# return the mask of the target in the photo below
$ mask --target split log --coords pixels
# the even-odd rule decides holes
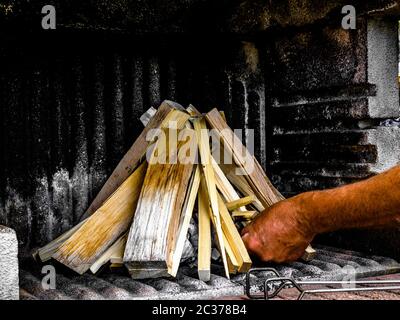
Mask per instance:
[[[261,202],[256,198],[254,193],[251,187],[243,175],[238,175],[236,172],[241,170],[235,165],[220,164],[220,167],[223,172],[230,183],[237,188],[238,191],[244,196],[254,196],[256,199],[254,203],[253,204],[256,209],[260,212],[261,212],[265,209]]]
[[[246,248],[238,231],[221,197],[218,194],[218,201],[219,211],[221,216],[222,228],[227,240],[230,245],[238,263],[238,272],[247,272],[251,267],[252,262]]]
[[[211,222],[212,214],[207,195],[206,186],[204,181],[202,181],[199,191],[198,196],[198,260],[198,271],[199,279],[206,282],[210,280],[211,272]]]
[[[83,219],[94,213],[129,176],[136,168],[146,153],[147,149],[153,142],[149,140],[148,133],[153,129],[164,128],[168,126],[170,121],[175,121],[178,130],[184,127],[185,123],[189,119],[189,115],[181,111],[175,110],[173,106],[171,106],[171,102],[164,101],[158,109],[155,115],[150,120],[148,124],[117,166],[89,207],[82,218]]]
[[[211,208],[215,221],[215,226],[217,239],[221,254],[226,276],[229,280],[229,271],[226,256],[220,217],[218,205],[218,201],[215,177],[211,159],[212,159],[210,150],[209,139],[206,123],[204,118],[200,118],[193,120],[193,123],[197,137],[201,163],[203,171],[207,192]]]
[[[280,194],[275,188],[269,180],[258,162],[243,145],[238,137],[234,133],[226,123],[217,109],[214,109],[206,114],[206,118],[211,128],[217,131],[224,146],[232,153],[234,162],[245,172],[245,176],[244,176],[252,188],[254,193],[258,199],[263,205],[266,208],[283,199]]]
[[[192,218],[193,211],[196,199],[198,194],[200,182],[200,168],[197,166],[192,177],[187,193],[183,207],[179,225],[179,229],[177,233],[177,238],[175,247],[172,253],[168,254],[172,259],[172,261],[168,263],[168,272],[171,276],[175,277],[177,273],[181,259],[184,248],[185,242],[187,240],[187,236],[191,218]]]
[[[224,146],[231,153],[236,164],[244,173],[243,177],[246,179],[257,199],[260,201],[264,208],[267,208],[284,199],[282,195],[272,184],[259,163],[249,152],[246,147],[244,147],[239,138],[238,138],[227,124],[216,108],[207,113],[206,118],[210,127],[218,132],[219,136],[222,141]],[[306,249],[311,250],[310,246]]]
[[[241,199],[239,195],[236,191],[227,178],[224,174],[220,167],[216,162],[214,158],[211,159],[215,175],[217,188],[220,192],[226,202],[230,202],[233,201]],[[245,209],[241,208],[238,209],[241,211],[245,211]]]
[[[72,228],[55,239],[43,247],[37,250],[33,255],[35,259],[39,258],[41,262],[45,262],[50,260],[53,255],[57,250],[61,244],[65,242],[68,239],[84,224],[87,219],[86,219],[81,222]]]
[[[73,270],[80,274],[86,272],[107,249],[124,233],[129,229],[136,207],[147,167],[147,163],[143,162],[138,168],[96,212],[90,217],[86,221],[73,235],[60,246],[54,254],[53,258]]]
[[[165,274],[168,270],[167,261],[171,258],[167,255],[175,248],[177,231],[183,204],[193,168],[194,159],[197,150],[195,132],[190,129],[183,129],[179,135],[188,137],[187,141],[182,141],[174,145],[169,143],[169,135],[173,134],[178,136],[178,132],[173,133],[173,129],[165,130],[166,138],[158,140],[152,152],[136,211],[134,220],[130,229],[124,255],[124,262],[133,277],[140,278],[149,275],[144,269],[151,269],[156,270],[155,274]],[[189,159],[185,159],[186,153],[188,149],[192,151]],[[185,162],[179,161],[184,158]]]

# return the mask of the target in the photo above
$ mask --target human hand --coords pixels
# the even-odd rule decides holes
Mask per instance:
[[[294,261],[301,257],[309,244],[315,235],[312,231],[306,217],[302,214],[301,205],[300,207],[294,199],[288,199],[277,203],[264,211],[249,225],[242,230],[242,239],[249,252],[257,256],[264,261],[269,261],[279,263]]]

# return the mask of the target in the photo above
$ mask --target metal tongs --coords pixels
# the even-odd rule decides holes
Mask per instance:
[[[246,275],[246,286],[245,284],[246,295],[251,299],[255,299],[259,300],[262,299],[267,300],[272,299],[278,295],[283,289],[296,288],[299,292],[298,300],[302,300],[306,294],[323,293],[361,292],[366,291],[381,291],[400,290],[400,280],[367,280],[345,281],[298,281],[290,277],[282,277],[276,269],[272,268],[251,268]],[[252,294],[251,289],[250,275],[254,272],[270,272],[274,274],[274,277],[268,278],[264,280],[262,295]],[[329,288],[305,289],[304,286],[322,286],[325,285],[342,285],[342,288]],[[375,287],[357,287],[357,285],[380,285]]]

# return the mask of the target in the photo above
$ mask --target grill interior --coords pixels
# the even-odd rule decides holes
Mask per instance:
[[[360,12],[379,12],[380,16],[360,15],[356,30],[343,31],[334,18],[341,12],[336,5],[301,15],[303,22],[296,17],[283,18],[280,10],[287,15],[288,9],[277,4],[277,10],[257,1],[254,11],[247,1],[237,8],[232,5],[228,11],[208,2],[189,1],[154,10],[148,2],[141,8],[121,8],[119,1],[112,13],[104,13],[105,8],[98,8],[91,14],[91,5],[73,5],[73,1],[62,7],[60,28],[55,33],[15,28],[0,35],[0,149],[5,151],[0,153],[0,223],[17,230],[21,267],[21,299],[97,298],[168,298],[172,292],[177,297],[210,297],[243,293],[242,275],[230,281],[223,278],[216,267],[210,285],[199,282],[190,267],[186,267],[177,280],[165,279],[146,282],[124,281],[125,275],[103,275],[98,279],[88,274],[80,278],[64,272],[57,279],[57,290],[42,291],[40,268],[28,258],[34,249],[47,243],[76,224],[117,163],[142,129],[139,118],[150,106],[157,107],[164,98],[185,104],[193,103],[201,112],[216,107],[224,111],[232,128],[255,129],[255,155],[280,191],[287,197],[307,190],[333,187],[363,179],[394,165],[400,161],[400,126],[390,125],[400,115],[398,81],[398,13],[381,8],[391,8],[392,0],[360,6]],[[331,246],[318,246],[318,258],[307,264],[300,262],[275,267],[285,276],[339,279],[345,265],[355,266],[359,276],[379,275],[398,271],[398,265],[392,258],[400,259],[400,238],[396,229],[373,232],[351,231],[320,237],[317,241]],[[16,11],[16,21],[33,21],[37,17],[26,12],[40,12],[27,5]],[[209,25],[204,26],[204,15],[210,18]],[[128,12],[131,21],[119,18]],[[13,14],[0,24],[12,22]],[[81,13],[78,19],[74,8]]]
[[[127,279],[128,275],[111,273],[106,270],[99,276],[85,274],[80,277],[69,272],[57,273],[55,290],[44,290],[41,283],[42,276],[40,267],[32,261],[24,261],[20,275],[21,299],[47,299],[51,300],[78,299],[92,300],[105,299],[119,300],[132,299],[207,299],[245,295],[245,275],[241,274],[232,277],[231,281],[224,277],[222,266],[218,265],[213,265],[211,281],[207,283],[198,280],[197,269],[189,265],[184,265],[180,268],[177,278],[164,278],[145,280],[137,280]],[[316,279],[321,280],[342,280],[349,276],[344,267],[350,266],[354,268],[356,278],[377,276],[400,272],[400,264],[394,260],[386,257],[376,256],[370,256],[357,252],[319,245],[315,247],[318,252],[314,260],[308,263],[298,262],[282,265],[273,266],[282,276],[294,278],[298,280]],[[264,280],[272,276],[269,272],[258,272],[251,275],[251,290],[255,293],[259,292]]]

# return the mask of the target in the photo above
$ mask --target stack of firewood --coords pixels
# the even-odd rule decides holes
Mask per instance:
[[[165,100],[157,110],[152,108],[140,118],[146,127],[121,161],[82,218],[81,222],[73,228],[36,252],[35,256],[43,262],[54,259],[80,274],[90,271],[96,274],[103,266],[126,267],[133,278],[137,279],[176,275],[181,261],[192,217],[196,217],[198,228],[197,264],[199,279],[206,281],[210,279],[211,252],[213,234],[227,278],[233,273],[249,271],[252,262],[237,229],[249,223],[262,210],[283,199],[282,195],[275,189],[257,161],[242,144],[240,140],[228,126],[223,113],[215,109],[202,116],[192,105],[186,109],[175,103]],[[225,159],[215,159],[215,151],[219,151]],[[210,140],[218,141],[216,145],[210,145]],[[313,254],[310,247],[307,254]],[[232,161],[225,161],[229,156]]]

